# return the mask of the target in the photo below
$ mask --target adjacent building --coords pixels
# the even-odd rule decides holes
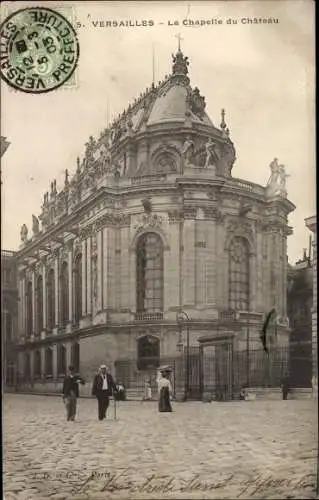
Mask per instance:
[[[312,341],[313,363],[313,384],[316,394],[318,390],[318,353],[317,330],[317,229],[316,216],[312,216],[305,220],[306,225],[313,234],[313,296],[312,319]]]
[[[17,367],[16,346],[18,331],[18,300],[17,277],[17,267],[16,252],[3,250],[1,252],[1,281],[2,285],[1,302],[1,321],[2,343],[2,378],[4,387],[15,385],[17,376]]]
[[[180,50],[173,56],[172,72],[164,80],[147,88],[98,138],[89,137],[84,157],[77,159],[74,176],[65,171],[64,188],[58,191],[55,179],[44,196],[39,217],[33,216],[32,233],[24,223],[21,229],[21,247],[18,254],[19,319],[19,366],[24,374],[24,381],[34,386],[56,387],[70,361],[87,377],[91,377],[101,362],[109,363],[117,372],[118,377],[138,376],[169,357],[176,357],[186,349],[210,354],[212,360],[203,376],[202,385],[212,376],[211,368],[222,361],[225,368],[224,382],[230,387],[244,382],[235,372],[235,354],[243,351],[254,364],[253,352],[261,348],[260,330],[265,313],[275,306],[277,312],[276,343],[285,357],[290,342],[287,316],[287,237],[293,232],[288,223],[288,214],[296,208],[287,198],[285,169],[275,158],[270,165],[270,176],[266,187],[236,177],[236,152],[223,109],[218,126],[207,114],[205,98],[191,83],[188,74],[189,59]],[[285,359],[276,360],[283,365]]]
[[[312,371],[312,319],[313,297],[313,260],[305,249],[303,257],[293,266],[289,266],[288,273],[288,285],[287,298],[289,325],[291,330],[290,341],[290,382],[293,387],[311,387]]]

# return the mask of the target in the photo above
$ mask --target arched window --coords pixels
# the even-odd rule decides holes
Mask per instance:
[[[73,365],[75,372],[79,372],[80,370],[80,344],[78,343],[73,343],[71,349],[71,364]]]
[[[24,358],[24,377],[25,381],[29,381],[31,376],[30,356],[30,353],[25,353]]]
[[[37,322],[37,334],[39,335],[40,333],[43,329],[43,281],[42,276],[39,276],[37,282],[36,300]]]
[[[150,232],[143,235],[139,238],[136,249],[136,266],[137,302],[137,313],[163,313],[163,268],[164,264],[163,243],[160,237],[155,233]]]
[[[36,350],[34,354],[34,376],[36,377],[40,377],[41,375],[41,354],[40,350]]]
[[[75,323],[79,323],[79,321],[82,315],[82,254],[78,254],[75,260],[74,271],[74,313]]]
[[[57,355],[57,371],[58,375],[65,375],[66,371],[66,350],[65,346],[61,344],[61,345],[58,346]]]
[[[60,280],[60,287],[59,291],[60,299],[60,313],[61,325],[66,325],[69,321],[69,285],[68,268],[68,264],[64,261],[61,267]]]
[[[45,375],[48,376],[52,376],[53,374],[53,353],[51,348],[49,347],[47,347],[45,353]]]
[[[250,297],[249,281],[250,275],[249,269],[250,265],[250,258],[249,245],[246,239],[241,237],[234,237],[231,242],[229,250],[229,305],[230,309],[243,310],[248,310]]]
[[[159,366],[160,358],[160,342],[158,338],[150,335],[142,336],[138,341],[138,370],[144,370],[157,367]]]
[[[9,343],[13,341],[13,326],[12,317],[10,313],[6,312],[4,313],[5,329],[5,338],[7,343]]]
[[[27,337],[30,337],[32,333],[33,329],[33,316],[32,295],[32,283],[30,280],[27,284],[26,299],[26,331]]]
[[[47,321],[48,329],[51,330],[54,328],[55,324],[55,274],[53,269],[51,269],[48,274],[47,281]]]

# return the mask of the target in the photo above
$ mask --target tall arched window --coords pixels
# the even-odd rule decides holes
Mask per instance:
[[[40,350],[36,350],[34,354],[34,376],[36,377],[40,377],[41,375],[41,354]]]
[[[26,333],[28,337],[30,337],[32,333],[33,329],[33,316],[32,295],[32,283],[30,280],[27,284],[26,297]]]
[[[78,323],[82,315],[82,254],[78,254],[75,260],[74,269],[74,314],[75,322]]]
[[[139,238],[136,249],[136,273],[137,295],[137,313],[162,313],[163,309],[163,269],[164,263],[163,242],[159,235],[150,232],[143,235]]]
[[[48,329],[51,330],[54,328],[55,324],[55,274],[53,269],[51,269],[48,274],[47,281],[47,321]]]
[[[29,381],[31,376],[30,356],[30,353],[25,353],[24,358],[24,377],[25,381]]]
[[[45,375],[48,376],[52,376],[53,374],[53,353],[51,348],[49,347],[47,347],[45,353]]]
[[[58,345],[57,356],[57,371],[58,375],[65,375],[66,371],[66,350],[65,346],[61,344],[62,345]]]
[[[80,370],[80,344],[76,342],[77,343],[72,344],[71,349],[71,364],[73,365],[75,372],[79,372]]]
[[[43,281],[42,276],[39,276],[37,282],[36,298],[37,300],[36,304],[37,318],[37,334],[39,335],[40,333],[43,329]]]
[[[246,239],[241,237],[234,237],[231,242],[229,250],[229,305],[230,309],[243,310],[249,310],[249,305],[250,295],[249,282],[250,274],[249,270],[250,266],[250,256],[249,245]]]
[[[153,368],[159,366],[160,356],[160,342],[158,338],[150,335],[146,335],[138,339],[138,369],[140,370]]]
[[[68,265],[65,261],[61,266],[60,281],[59,293],[60,299],[60,317],[62,325],[66,325],[69,321],[69,286]]]
[[[13,325],[12,316],[10,313],[6,312],[4,314],[5,335],[5,339],[7,343],[9,343],[13,341]]]

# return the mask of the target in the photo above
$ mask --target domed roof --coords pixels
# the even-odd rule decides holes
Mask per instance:
[[[194,113],[192,109],[189,106],[189,98],[191,94],[191,90],[189,86],[176,85],[173,77],[171,82],[169,82],[170,86],[167,91],[161,92],[159,94],[153,105],[147,124],[152,125],[158,123],[163,123],[171,121],[177,121],[184,122],[187,115],[187,112],[190,120],[212,126],[213,125],[207,114],[203,111],[200,116]]]

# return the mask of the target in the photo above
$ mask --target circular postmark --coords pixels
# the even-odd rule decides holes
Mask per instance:
[[[5,19],[0,28],[0,69],[1,77],[12,87],[18,90],[29,93],[43,93],[51,91],[63,85],[74,73],[79,57],[79,44],[75,30],[68,20],[61,14],[48,8],[36,7],[17,10]]]

